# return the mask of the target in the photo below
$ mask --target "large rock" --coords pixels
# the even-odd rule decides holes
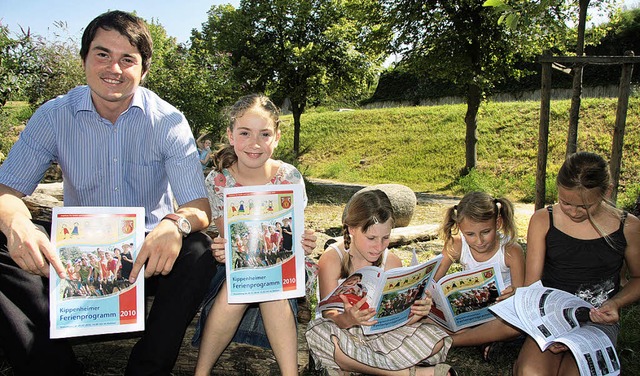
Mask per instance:
[[[371,190],[378,189],[384,192],[388,197],[393,207],[395,218],[395,227],[403,227],[408,226],[414,213],[417,202],[416,194],[407,186],[399,184],[379,184],[377,185],[369,186],[362,189],[355,193],[353,197],[347,203],[343,212],[343,219],[346,214],[346,210],[351,200],[360,192]]]

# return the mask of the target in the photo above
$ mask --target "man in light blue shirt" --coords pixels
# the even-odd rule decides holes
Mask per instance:
[[[49,263],[63,279],[66,273],[46,234],[37,227],[21,198],[32,193],[52,162],[57,162],[63,173],[65,206],[145,206],[147,235],[131,270],[130,281],[136,281],[143,265],[146,289],[156,294],[147,320],[145,332],[132,351],[127,369],[129,375],[167,375],[171,373],[186,329],[196,312],[215,270],[213,257],[209,249],[210,239],[200,231],[209,226],[210,210],[196,146],[187,121],[179,111],[152,92],[139,86],[149,70],[152,52],[152,41],[143,20],[125,12],[113,11],[98,16],[85,29],[80,53],[88,85],[73,89],[65,95],[50,101],[36,111],[0,169],[0,343],[18,375],[67,375],[82,374],[68,341],[49,339],[48,285]],[[50,223],[42,223],[45,229],[50,230]],[[179,207],[174,211],[174,198]]]

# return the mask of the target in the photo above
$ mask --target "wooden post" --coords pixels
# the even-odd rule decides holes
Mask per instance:
[[[536,184],[536,190],[535,209],[543,208],[545,204],[546,180],[546,171],[548,147],[549,124],[550,116],[551,82],[551,62],[542,62],[541,85],[541,95],[540,118],[538,145],[537,165]],[[550,54],[544,53],[548,56]]]
[[[615,204],[617,198],[619,181],[626,121],[629,99],[631,82],[631,78],[633,70],[633,63],[625,63],[622,67],[619,90],[615,124],[611,151],[610,170],[613,187],[611,199]],[[626,51],[623,56],[634,56],[634,51]]]

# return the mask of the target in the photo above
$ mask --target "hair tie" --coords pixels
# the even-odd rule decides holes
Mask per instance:
[[[457,215],[457,209],[458,209],[457,205],[454,205],[453,208],[454,215],[458,216]]]
[[[494,204],[496,207],[499,214],[500,212],[500,211],[502,207],[502,205],[500,201],[496,198],[494,198]]]

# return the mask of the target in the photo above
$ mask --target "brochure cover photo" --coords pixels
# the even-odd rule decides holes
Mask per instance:
[[[138,331],[144,330],[144,278],[139,278],[133,285],[128,280],[136,255],[144,240],[145,222],[144,208],[132,207],[54,207],[52,215],[51,241],[68,274],[66,279],[59,278],[54,269],[50,268],[50,338],[58,338]]]
[[[440,255],[421,264],[391,269],[386,271],[379,267],[369,266],[360,269],[348,277],[327,296],[318,303],[318,310],[322,311],[330,309],[344,310],[344,305],[341,296],[345,297],[352,306],[366,296],[366,301],[360,309],[372,307],[376,308],[376,314],[372,320],[377,320],[377,324],[362,327],[364,334],[374,334],[388,331],[403,325],[409,321],[411,317],[410,307],[415,301],[424,297],[426,288],[442,259]]]
[[[428,317],[453,332],[489,321],[497,317],[489,311],[489,307],[494,303],[504,288],[504,284],[498,265],[491,265],[446,275],[436,282],[432,282],[428,287],[433,300],[433,305]]]
[[[304,212],[303,189],[302,185],[271,185],[224,188],[224,230],[226,241],[226,270],[228,285],[228,299],[230,303],[249,303],[305,296],[305,286],[304,251],[301,244],[304,222]]]

